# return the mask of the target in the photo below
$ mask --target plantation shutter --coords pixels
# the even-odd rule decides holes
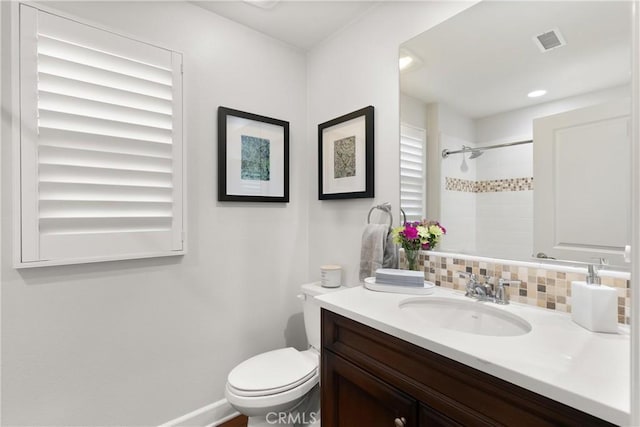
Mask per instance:
[[[181,55],[170,51],[21,5],[20,10],[21,120],[21,265],[84,262],[177,254],[183,251],[182,91]]]
[[[400,172],[401,190],[400,204],[406,215],[407,221],[419,221],[424,217],[425,199],[425,155],[424,151],[425,141],[425,130],[402,124],[401,127],[400,150]]]

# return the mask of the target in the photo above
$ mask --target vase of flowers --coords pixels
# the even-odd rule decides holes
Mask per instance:
[[[409,270],[418,270],[419,250],[433,250],[439,242],[442,235],[446,234],[446,230],[439,222],[423,219],[422,221],[410,222],[406,222],[403,226],[397,227],[392,230],[394,242],[400,245],[404,250]]]

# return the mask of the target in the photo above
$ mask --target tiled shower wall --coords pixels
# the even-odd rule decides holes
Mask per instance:
[[[461,259],[453,257],[432,255],[424,252],[420,254],[420,263],[423,267],[426,280],[433,282],[438,286],[464,291],[467,280],[465,273],[472,273],[482,276],[520,281],[520,285],[513,285],[509,287],[511,301],[527,304],[563,312],[571,312],[571,281],[585,281],[586,274],[571,272],[566,272],[516,265],[508,265],[496,262],[487,262]],[[602,276],[602,284],[616,288],[618,295],[618,322],[625,324],[630,324],[630,281],[626,279]],[[401,260],[404,266],[404,255]]]

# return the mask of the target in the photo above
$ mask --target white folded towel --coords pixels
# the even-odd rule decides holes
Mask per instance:
[[[388,225],[380,224],[367,224],[363,232],[362,239],[361,253],[360,270],[359,275],[360,281],[364,281],[365,278],[375,276],[375,271],[383,266],[385,248],[389,231]]]

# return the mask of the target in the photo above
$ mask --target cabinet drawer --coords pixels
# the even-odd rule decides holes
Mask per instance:
[[[573,426],[577,427],[607,425],[612,424],[462,364],[324,309],[322,313],[322,350],[329,350],[415,398],[437,412],[462,425],[553,426]]]

